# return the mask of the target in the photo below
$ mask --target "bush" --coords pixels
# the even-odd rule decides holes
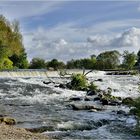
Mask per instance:
[[[80,90],[88,87],[88,82],[86,78],[87,77],[82,74],[72,74],[71,79],[71,83],[72,89],[76,90]]]
[[[96,85],[95,85],[92,81],[88,87],[90,90],[97,91],[98,90],[98,86]]]

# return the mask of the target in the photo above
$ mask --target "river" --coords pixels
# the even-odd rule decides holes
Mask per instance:
[[[42,127],[46,131],[42,132],[52,138],[63,139],[81,139],[110,140],[114,139],[118,140],[127,140],[140,139],[140,137],[135,135],[133,132],[136,122],[135,116],[119,114],[115,113],[119,110],[122,110],[129,113],[129,108],[123,105],[115,106],[104,106],[104,111],[91,112],[86,110],[76,111],[72,110],[68,105],[72,103],[81,104],[93,104],[99,106],[101,105],[97,102],[89,101],[74,101],[70,102],[69,98],[77,96],[84,99],[86,92],[82,91],[74,91],[57,87],[53,84],[45,85],[42,81],[49,81],[47,77],[43,75],[42,77],[37,76],[32,78],[32,76],[28,77],[22,76],[23,77],[6,76],[0,78],[0,111],[2,115],[7,115],[15,118],[19,122],[15,125],[18,127],[29,128],[35,128]],[[105,72],[96,72],[98,71],[88,74],[88,80],[93,81],[99,79],[103,79],[103,81],[95,81],[96,85],[101,89],[105,90],[109,87],[113,89],[111,95],[118,96],[123,98],[127,97],[131,97],[135,98],[139,96],[138,87],[139,77],[135,76],[125,75],[106,75]],[[56,75],[51,75],[50,79],[58,83],[64,83],[69,81],[69,77],[61,78]]]

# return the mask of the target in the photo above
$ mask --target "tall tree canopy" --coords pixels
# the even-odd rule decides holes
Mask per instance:
[[[123,56],[123,61],[122,66],[126,69],[130,70],[133,69],[134,65],[136,64],[137,56],[134,52],[130,53],[128,52],[130,51],[124,51]]]
[[[22,36],[20,32],[19,25],[18,21],[15,21],[11,23],[3,16],[1,14],[0,19],[0,69],[4,69],[21,68],[27,68],[28,66],[27,56],[24,48],[22,40]]]
[[[33,69],[45,69],[46,67],[46,63],[44,59],[36,57],[37,58],[33,58],[30,63],[30,68]]]
[[[118,51],[114,50],[115,51],[107,51],[99,54],[96,59],[97,59],[97,64],[96,65],[98,69],[115,69],[120,63],[120,58],[119,60],[120,56],[120,53]]]

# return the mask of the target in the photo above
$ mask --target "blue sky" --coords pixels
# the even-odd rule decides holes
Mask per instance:
[[[137,52],[140,47],[140,1],[117,1],[113,0],[108,1],[104,0],[94,1],[95,0],[85,1],[70,1],[66,0],[58,1],[60,0],[52,1],[47,0],[45,1],[15,1],[9,0],[11,1],[0,1],[0,13],[7,17],[11,21],[15,19],[20,20],[21,31],[23,35],[23,39],[24,45],[28,55],[28,59],[30,60],[34,57],[40,57],[44,59],[49,60],[55,58],[65,61],[69,60],[73,58],[78,58],[89,57],[93,54],[98,54],[103,51],[112,50],[118,50],[122,52],[124,50],[134,51]]]

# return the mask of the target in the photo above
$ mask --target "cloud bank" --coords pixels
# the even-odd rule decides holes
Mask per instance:
[[[58,37],[55,33],[56,29],[49,31],[46,30],[42,28],[37,29],[36,31],[31,34],[28,34],[26,38],[29,38],[26,40],[25,38],[25,43],[26,49],[30,59],[33,57],[40,57],[45,59],[48,60],[55,58],[59,59],[60,60],[67,61],[71,59],[74,59],[88,57],[93,54],[98,54],[103,51],[110,50],[117,50],[122,51],[124,50],[137,51],[139,50],[140,42],[140,28],[137,28],[133,27],[123,32],[118,34],[118,33],[113,36],[111,35],[101,35],[103,34],[94,35],[85,37],[85,36],[80,37],[79,41],[69,39],[71,35],[72,34],[66,36],[62,35],[62,31]],[[76,35],[80,33],[80,31],[76,33]],[[74,33],[72,38],[75,37]],[[81,38],[84,38],[82,42]],[[69,34],[68,31],[67,34]],[[52,35],[55,34],[54,36]]]

